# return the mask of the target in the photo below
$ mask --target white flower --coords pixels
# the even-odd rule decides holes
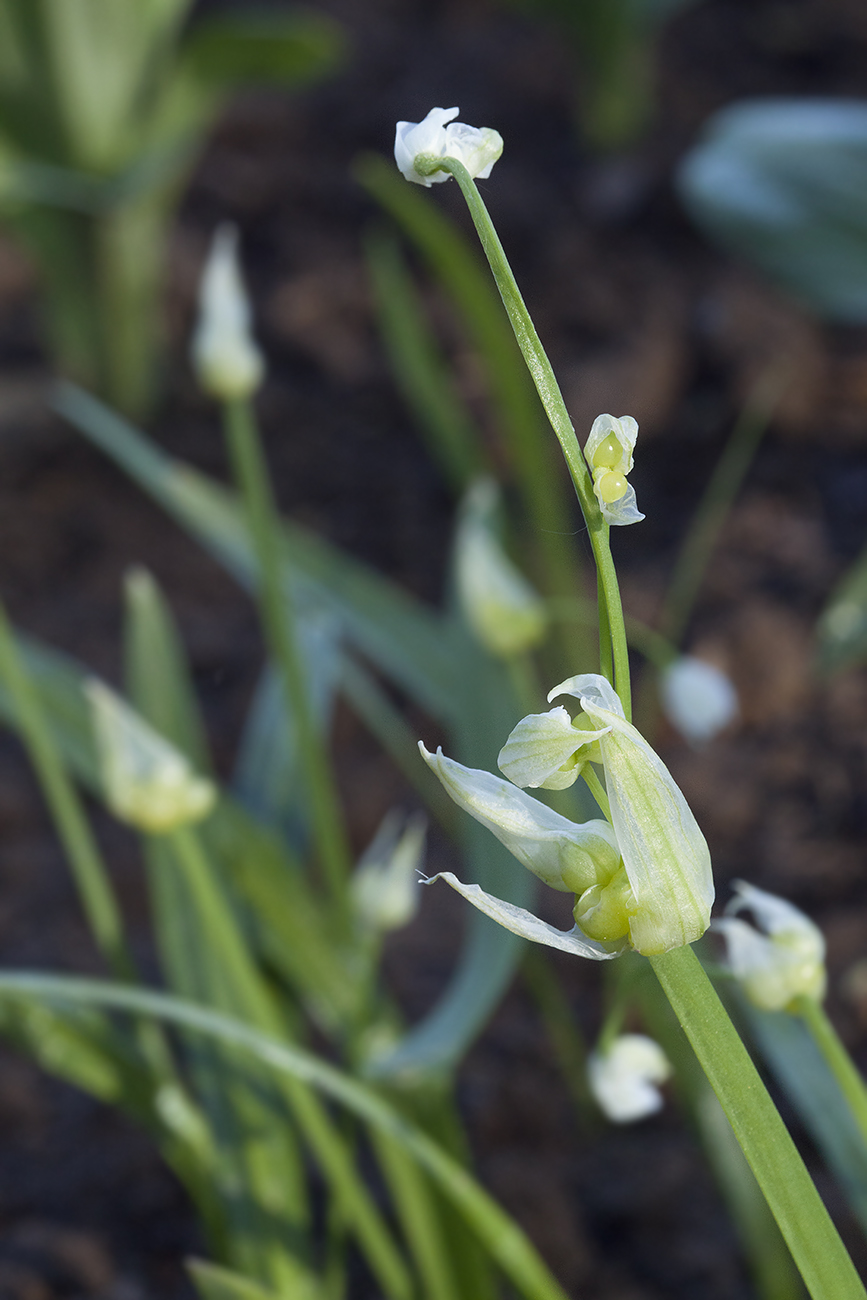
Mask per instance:
[[[611,879],[608,898],[589,892],[576,906],[576,920],[586,931],[592,919],[591,909],[606,908],[605,931],[610,932],[612,908],[627,926],[633,949],[650,956],[696,941],[708,928],[714,895],[709,849],[688,805],[664,764],[636,729],[625,720],[619,697],[606,679],[593,673],[570,678],[548,693],[549,701],[561,695],[571,695],[580,700],[583,712],[573,723],[564,709],[525,718],[513,732],[499,756],[499,768],[518,786],[561,788],[578,778],[583,761],[602,761],[613,826],[622,856],[628,890],[617,876]]]
[[[616,418],[608,414],[601,414],[594,422],[585,445],[584,454],[592,473],[594,491],[604,519],[611,525],[625,526],[642,520],[646,517],[638,511],[634,489],[627,481],[626,477],[633,467],[633,452],[637,438],[638,426],[635,420],[628,416]]]
[[[440,780],[452,799],[492,832],[521,863],[554,889],[583,895],[590,888],[610,882],[619,872],[620,854],[612,827],[601,819],[581,824],[571,822],[508,782],[485,771],[468,768],[438,752],[434,756],[420,743],[420,753]],[[465,885],[451,873],[441,873],[428,882],[442,878],[478,908],[506,928],[530,940],[603,961],[623,950],[622,941],[613,948],[600,938],[588,937],[577,925],[569,932],[559,931],[525,910],[485,893],[478,885]]]
[[[504,142],[498,132],[490,128],[477,128],[453,121],[460,111],[457,107],[449,109],[433,108],[421,123],[397,122],[395,142],[395,160],[398,168],[407,180],[427,187],[448,180],[449,172],[436,171],[430,176],[420,174],[415,168],[415,159],[423,155],[426,159],[450,157],[462,162],[472,178],[487,178],[502,152]]]
[[[617,1123],[628,1123],[645,1117],[659,1110],[664,1102],[658,1086],[671,1076],[671,1066],[662,1049],[654,1040],[639,1034],[624,1034],[615,1039],[605,1054],[593,1053],[588,1060],[588,1080],[592,1093],[607,1117]]]
[[[419,906],[418,871],[424,855],[425,821],[423,817],[410,818],[401,829],[401,817],[393,813],[386,816],[373,841],[365,852],[350,880],[351,899],[355,915],[368,932],[381,933],[404,926],[413,918]]]
[[[216,230],[200,284],[198,321],[192,342],[192,360],[201,386],[210,395],[223,402],[250,397],[260,385],[264,372],[264,360],[251,334],[251,313],[237,258],[237,228],[224,223]]]
[[[690,655],[685,655],[672,662],[662,673],[660,684],[661,697],[666,716],[688,741],[696,748],[703,746],[739,716],[738,698],[734,686],[726,675],[712,664]]]
[[[727,916],[713,922],[713,928],[723,934],[726,943],[729,968],[753,1004],[766,1010],[783,1010],[797,997],[802,995],[819,1002],[826,991],[825,940],[819,928],[802,912],[784,899],[738,880],[732,883],[737,895],[726,908]],[[736,913],[746,909],[752,911],[764,933],[736,917]]]
[[[547,617],[542,600],[506,555],[492,527],[491,516],[496,504],[496,487],[492,479],[481,479],[471,488],[465,500],[455,542],[455,579],[458,598],[467,623],[481,644],[493,655],[507,657],[529,650],[540,642],[545,632]]]
[[[216,789],[211,781],[196,774],[186,757],[158,733],[117,695],[97,679],[92,679],[84,686],[91,707],[106,803],[118,819],[143,832],[155,834],[164,833],[201,820],[211,811],[216,800]]]

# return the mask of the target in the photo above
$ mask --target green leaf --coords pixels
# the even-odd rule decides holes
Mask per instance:
[[[185,1265],[202,1300],[279,1300],[278,1293],[251,1279],[229,1269],[204,1260],[188,1259]],[[317,1287],[313,1290],[307,1287],[297,1300],[316,1300],[317,1295],[325,1298],[325,1293]]]
[[[301,85],[333,72],[345,55],[345,38],[342,28],[333,20],[309,10],[276,12],[263,9],[259,12],[229,13],[204,19],[197,23],[184,43],[182,57],[184,68],[205,86],[226,88],[241,85]]]
[[[867,551],[852,566],[837,586],[821,615],[817,625],[817,660],[820,673],[827,675],[864,662],[867,657]]]
[[[86,1005],[99,1005],[149,1014],[247,1053],[278,1076],[294,1079],[318,1090],[373,1127],[398,1141],[423,1167],[446,1198],[456,1206],[515,1289],[529,1300],[566,1300],[566,1296],[521,1229],[457,1161],[368,1086],[362,1084],[310,1053],[283,1043],[224,1015],[160,993],[92,980],[19,973],[0,973],[0,994],[10,999],[41,1000],[48,998]]]
[[[844,100],[770,99],[739,103],[716,114],[706,127],[702,139],[681,164],[678,180],[681,195],[690,214],[709,235],[754,264],[820,314],[834,320],[856,323],[867,320],[867,102]]]

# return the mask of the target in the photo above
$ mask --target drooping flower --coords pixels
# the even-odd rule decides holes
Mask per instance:
[[[637,422],[630,416],[616,418],[608,414],[601,414],[594,422],[584,448],[584,454],[592,474],[594,491],[604,519],[611,525],[625,526],[642,520],[645,516],[638,511],[634,489],[626,477],[633,467],[633,454],[638,432]]]
[[[544,603],[505,553],[493,528],[492,516],[496,503],[497,490],[493,479],[485,478],[477,481],[469,491],[463,504],[455,542],[455,580],[457,593],[464,616],[475,636],[491,654],[505,658],[530,649],[539,643],[545,632],[547,618]]]
[[[660,682],[660,691],[664,711],[669,720],[694,747],[700,748],[736,719],[739,711],[738,698],[733,684],[722,671],[706,661],[690,655],[683,655],[664,668]]]
[[[713,928],[722,934],[726,942],[728,966],[752,1002],[764,1010],[783,1010],[799,995],[821,1002],[826,991],[825,942],[821,931],[805,914],[786,900],[738,879],[732,883],[737,895],[726,908],[726,916],[714,921]],[[761,929],[757,929],[736,916],[742,910],[751,910]]]
[[[415,167],[415,158],[422,157],[428,160],[449,157],[459,160],[473,178],[487,178],[503,150],[503,140],[499,133],[491,128],[476,128],[453,120],[459,113],[459,108],[432,108],[421,123],[397,122],[395,142],[395,160],[398,168],[407,180],[427,187],[450,179],[449,172],[435,171],[430,175],[420,174]]]
[[[233,225],[226,223],[217,228],[200,283],[198,321],[192,343],[192,360],[199,381],[205,392],[221,401],[231,401],[250,397],[260,385],[264,372],[264,361],[252,335],[250,305],[244,286],[237,254],[238,232]]]
[[[629,1123],[645,1117],[659,1110],[664,1102],[658,1086],[666,1081],[672,1073],[671,1066],[661,1047],[652,1039],[644,1035],[631,1033],[618,1036],[604,1053],[594,1053],[589,1057],[587,1069],[588,1081],[594,1097],[606,1116],[615,1123]]]
[[[185,756],[154,729],[120,697],[98,680],[92,678],[84,687],[91,707],[104,793],[108,806],[118,819],[145,833],[162,834],[203,819],[213,808],[218,794],[212,782],[196,773]]]
[[[708,928],[714,893],[708,847],[685,800],[665,766],[636,729],[626,722],[618,695],[604,677],[588,674],[567,680],[548,695],[571,694],[580,700],[583,712],[573,721],[563,707],[523,719],[512,732],[498,759],[508,783],[488,773],[465,768],[442,755],[423,754],[454,800],[490,829],[521,862],[552,887],[575,891],[576,934],[607,956],[628,946],[651,956],[695,941]],[[562,789],[575,781],[586,761],[603,764],[612,821],[574,824],[514,787],[524,786]],[[512,930],[538,942],[552,942],[539,934],[537,917],[533,934],[516,923],[495,914],[492,897],[443,875],[473,903]]]
[[[584,761],[602,762],[611,816],[629,888],[618,902],[633,948],[645,954],[656,954],[696,941],[708,928],[714,895],[709,849],[685,798],[659,757],[631,723],[626,722],[618,695],[605,677],[586,673],[563,682],[548,694],[549,701],[566,694],[579,699],[583,711],[573,722],[564,708],[525,718],[515,729],[498,757],[501,771],[517,785],[559,789],[577,779]],[[576,919],[581,925],[580,901]]]

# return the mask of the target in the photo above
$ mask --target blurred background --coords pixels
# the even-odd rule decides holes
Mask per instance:
[[[90,325],[64,318],[53,227],[46,237],[39,203],[92,216],[89,197],[56,199],[71,166],[33,129],[26,98],[4,93],[0,156],[0,583],[16,624],[117,679],[123,577],[129,566],[145,561],[169,595],[189,651],[219,765],[233,751],[262,659],[254,610],[218,568],[119,473],[50,412],[46,397],[58,368],[139,416],[164,449],[221,478],[227,473],[214,409],[198,391],[186,356],[199,274],[215,226],[235,221],[268,374],[258,404],[280,506],[295,519],[367,561],[432,605],[442,597],[455,502],[399,390],[381,328],[365,250],[386,217],[358,177],[359,154],[391,155],[396,120],[419,121],[433,105],[460,105],[460,120],[500,130],[506,149],[483,192],[582,439],[599,412],[634,415],[641,428],[633,480],[645,521],[612,537],[628,614],[654,625],[696,503],[745,405],[770,384],[769,426],[724,524],[683,643],[725,671],[738,689],[740,719],[698,753],[664,721],[657,742],[711,843],[720,897],[736,875],[791,899],[818,921],[828,939],[833,1018],[863,1067],[867,1059],[867,929],[867,693],[857,601],[843,649],[815,630],[834,590],[851,573],[867,535],[867,351],[865,187],[863,103],[867,106],[867,15],[858,0],[703,0],[609,4],[561,0],[327,0],[306,11],[321,20],[316,68],[288,85],[255,61],[196,117],[154,225],[135,237],[156,249],[154,337],[144,380],[97,374],[80,342]],[[458,1089],[482,1179],[520,1220],[571,1294],[593,1300],[734,1300],[751,1295],[735,1239],[692,1137],[672,1108],[636,1127],[580,1132],[537,1012],[519,983],[463,1066]],[[199,1243],[191,1210],[145,1139],[110,1110],[50,1080],[6,1047],[0,1049],[0,1296],[10,1299],[188,1297],[181,1259]],[[99,967],[18,742],[0,735],[0,942],[4,965],[94,972]],[[431,1005],[454,963],[462,904],[444,890],[427,892],[419,918],[389,941],[388,969],[411,1019]],[[388,808],[415,799],[348,712],[338,713],[335,740],[354,847],[366,845]],[[441,285],[411,261],[459,392],[494,444],[497,432],[484,371]],[[836,136],[811,119],[794,141],[786,123],[733,125],[713,116],[735,102],[782,99],[846,101],[853,114]],[[151,962],[144,891],[129,838],[105,818],[98,825],[146,966]],[[557,965],[578,1019],[591,1041],[599,1015],[599,970],[567,959]],[[817,1175],[860,1265],[867,1255],[839,1194],[819,1168]],[[471,233],[457,186],[434,189],[433,203]],[[191,32],[230,7],[201,0],[187,17]],[[711,140],[726,157],[716,180],[694,152]],[[843,269],[822,258],[848,238]],[[447,848],[434,841],[433,862],[447,864]]]

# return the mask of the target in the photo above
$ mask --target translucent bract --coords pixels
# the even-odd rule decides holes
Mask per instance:
[[[633,454],[638,432],[637,422],[630,416],[616,417],[602,413],[594,422],[584,448],[584,454],[592,474],[594,491],[604,519],[611,525],[623,526],[641,521],[645,517],[637,508],[635,491],[625,478],[633,467]]]

